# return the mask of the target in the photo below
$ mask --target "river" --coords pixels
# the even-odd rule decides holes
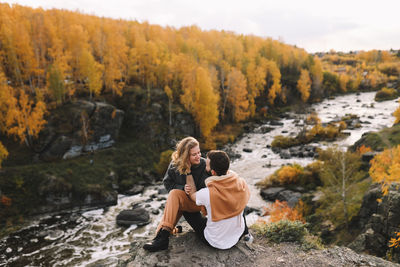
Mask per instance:
[[[161,218],[163,204],[167,196],[158,192],[163,186],[159,184],[146,188],[143,193],[133,196],[118,195],[118,205],[103,209],[44,216],[38,218],[21,230],[8,236],[0,241],[0,266],[82,266],[99,263],[109,266],[117,265],[118,258],[129,252],[131,242],[137,238],[152,235],[157,224]],[[267,204],[260,196],[255,184],[269,175],[282,165],[295,162],[304,165],[311,163],[314,158],[299,158],[283,159],[272,151],[269,147],[274,135],[295,135],[301,129],[300,125],[307,115],[297,114],[291,114],[286,118],[279,120],[280,125],[263,125],[244,135],[229,147],[233,152],[242,156],[232,162],[231,168],[245,178],[250,186],[252,193],[248,206],[259,210]],[[323,123],[339,118],[347,114],[354,114],[360,117],[362,127],[351,130],[346,130],[349,136],[334,143],[343,147],[350,145],[359,139],[363,133],[370,131],[376,131],[392,125],[395,119],[391,114],[400,105],[394,100],[379,102],[374,101],[375,92],[358,94],[350,94],[336,97],[311,106],[310,108],[316,112]],[[150,211],[151,223],[142,227],[133,226],[129,228],[118,227],[115,222],[116,217],[121,210],[128,209],[134,205],[139,205]],[[258,217],[255,212],[246,216],[249,224],[253,223]],[[326,147],[333,144],[321,143],[310,145]],[[263,133],[262,127],[271,127],[271,131]]]

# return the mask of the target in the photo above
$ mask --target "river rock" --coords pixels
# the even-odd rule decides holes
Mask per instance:
[[[151,212],[152,214],[157,215],[160,213],[160,210],[156,209],[152,209]]]
[[[287,151],[283,151],[279,153],[280,157],[283,159],[290,159],[291,158],[291,154]]]
[[[148,211],[142,208],[137,207],[137,208],[129,210],[124,210],[120,212],[117,216],[116,221],[119,226],[129,226],[133,224],[135,224],[139,226],[147,225],[150,221],[150,217]]]
[[[271,149],[274,153],[279,154],[282,149],[278,147],[272,147]]]
[[[262,198],[268,201],[276,201],[274,200],[278,198],[277,197],[278,193],[285,190],[285,188],[283,187],[270,187],[272,188],[262,189],[260,193],[260,194]]]
[[[363,153],[361,158],[363,162],[369,163],[378,153],[374,151],[370,151],[365,153]]]
[[[233,160],[241,158],[241,154],[237,153],[236,153],[232,150],[233,149],[229,147],[225,149],[225,151],[228,155],[231,160],[233,161]]]
[[[269,132],[273,130],[275,128],[270,127],[266,125],[264,125],[260,127],[255,130],[256,133],[260,133],[264,134]]]
[[[285,123],[276,120],[272,120],[271,122],[270,120],[270,125],[275,126],[283,126],[284,124]]]
[[[134,185],[133,187],[125,192],[128,195],[135,195],[143,192],[144,188],[144,186],[142,185]]]
[[[166,190],[163,186],[162,188],[158,189],[158,194],[168,194],[167,188]]]
[[[280,201],[286,201],[291,208],[295,207],[301,197],[301,193],[292,191],[293,190],[282,190],[284,191],[279,191],[276,196],[276,200],[277,199]]]

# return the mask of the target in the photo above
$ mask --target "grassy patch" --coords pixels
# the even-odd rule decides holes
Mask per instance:
[[[340,132],[344,129],[343,123],[340,122],[336,125],[335,123],[324,126],[319,123],[315,125],[310,129],[305,128],[295,137],[287,137],[279,135],[274,137],[274,139],[271,144],[272,147],[287,148],[304,144],[307,144],[312,142],[325,141],[333,141],[340,136]]]
[[[305,224],[299,221],[282,220],[277,222],[264,224],[262,223],[253,225],[252,228],[255,229],[258,234],[265,237],[269,240],[276,243],[287,242],[296,242],[301,244],[301,248],[305,250],[314,249],[321,249],[324,247],[318,237],[312,236],[308,231]]]
[[[364,135],[361,139],[356,142],[352,148],[354,151],[363,145],[367,147],[371,147],[372,149],[377,151],[381,151],[385,148],[393,147],[400,144],[400,124],[396,124],[389,128],[386,128],[378,132],[370,132]]]
[[[271,175],[267,177],[263,180],[256,184],[262,188],[267,188],[271,187],[284,186],[289,189],[301,186],[308,190],[314,190],[317,186],[321,185],[319,174],[323,165],[320,161],[316,161],[304,167],[304,168],[296,163],[283,166],[277,170]]]
[[[395,89],[391,88],[388,88],[384,87],[376,93],[375,97],[375,101],[379,101],[377,102],[383,101],[392,100],[398,97],[399,94],[398,93]]]

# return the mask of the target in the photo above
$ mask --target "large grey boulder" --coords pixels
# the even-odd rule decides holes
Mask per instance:
[[[283,187],[270,187],[272,188],[262,189],[260,193],[260,194],[262,198],[268,201],[273,201],[277,200],[282,201],[286,201],[290,207],[295,207],[301,197],[301,193],[286,189]]]
[[[291,208],[295,207],[301,197],[301,193],[292,191],[293,190],[283,190],[278,193],[276,197],[279,201],[286,201]]]
[[[285,190],[285,188],[283,187],[270,187],[272,188],[262,189],[260,193],[260,194],[262,198],[268,201],[275,201],[277,199],[278,193]]]
[[[147,225],[150,221],[150,217],[148,211],[143,208],[137,207],[136,208],[129,210],[124,210],[120,212],[117,216],[116,221],[118,225],[123,226],[129,226],[135,224],[139,226]]]

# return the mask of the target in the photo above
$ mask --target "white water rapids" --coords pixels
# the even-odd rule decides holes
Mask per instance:
[[[137,237],[151,235],[161,218],[162,211],[162,205],[165,201],[166,195],[160,195],[158,191],[163,185],[155,185],[145,189],[143,194],[132,196],[119,195],[117,205],[106,209],[99,209],[81,213],[73,213],[54,216],[44,216],[38,219],[22,230],[9,236],[0,241],[0,251],[4,252],[0,257],[0,266],[84,266],[89,264],[101,262],[106,265],[115,265],[118,261],[117,257],[127,253],[130,248],[130,243]],[[273,130],[267,133],[262,133],[261,129],[264,125],[245,135],[229,147],[242,157],[232,162],[231,168],[241,176],[246,179],[252,190],[252,195],[248,206],[259,209],[267,204],[261,197],[255,184],[269,175],[282,165],[295,162],[304,165],[311,163],[314,158],[300,158],[282,159],[266,145],[270,145],[275,135],[296,135],[301,128],[295,125],[295,118],[304,119],[305,115],[292,114],[289,119],[281,119],[282,126],[270,126]],[[335,142],[340,146],[347,146],[352,144],[360,138],[363,133],[370,131],[376,131],[392,125],[394,121],[392,114],[399,104],[393,100],[378,103],[374,101],[375,92],[358,94],[352,94],[341,96],[315,104],[311,108],[315,110],[323,123],[339,118],[347,114],[359,115],[361,122],[361,128],[345,131],[351,134],[348,138]],[[152,222],[146,226],[140,227],[121,228],[116,225],[116,217],[122,210],[127,209],[137,203],[148,210],[161,210],[159,214],[150,214]],[[258,217],[253,213],[247,216],[248,224],[252,224]],[[328,144],[311,144],[325,147]],[[252,152],[243,152],[245,148]]]

